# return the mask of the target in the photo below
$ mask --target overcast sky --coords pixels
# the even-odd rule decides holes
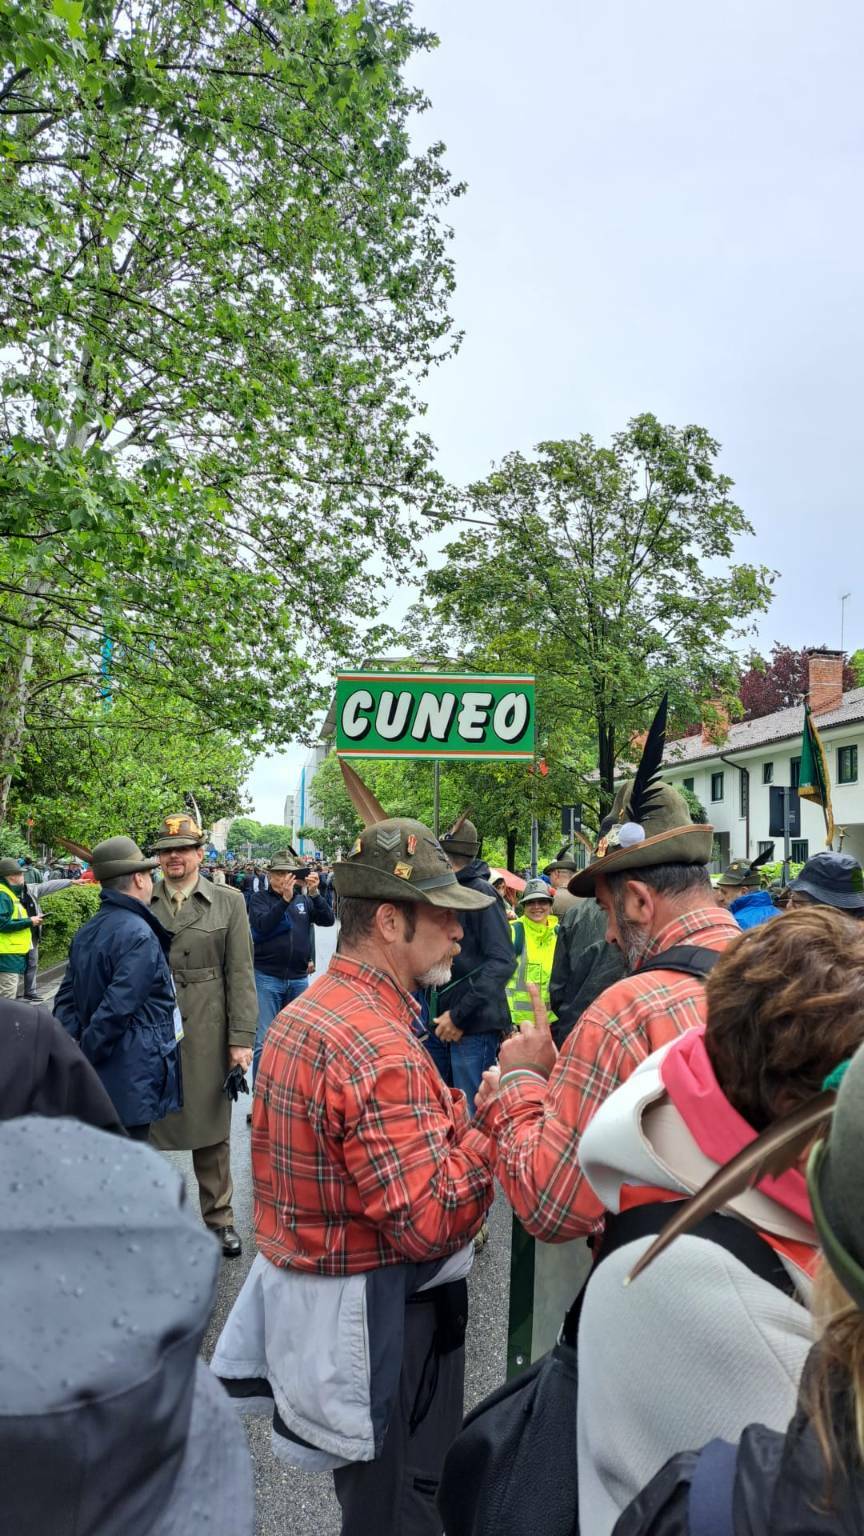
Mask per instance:
[[[421,135],[445,141],[453,175],[470,183],[467,195],[452,205],[457,283],[454,314],[466,334],[460,354],[427,383],[428,425],[445,475],[458,483],[482,476],[508,450],[587,431],[603,440],[638,411],[650,410],[666,422],[703,424],[723,445],[722,462],[756,531],[740,554],[780,570],[775,602],[759,633],[761,644],[840,643],[840,597],[846,591],[846,647],[864,643],[860,468],[864,323],[861,294],[864,7],[852,0],[726,0],[709,8],[689,0],[550,0],[534,8],[519,0],[414,0],[417,19],[440,35],[441,46],[412,69],[434,103],[420,124]],[[304,752],[258,763],[251,789],[261,819],[278,819]]]

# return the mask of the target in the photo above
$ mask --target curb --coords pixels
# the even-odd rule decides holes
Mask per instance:
[[[47,969],[37,971],[36,982],[37,986],[42,983],[49,984],[60,981],[65,973],[67,962],[63,961]]]

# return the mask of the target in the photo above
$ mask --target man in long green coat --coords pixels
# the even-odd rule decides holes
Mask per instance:
[[[154,890],[153,909],[164,926],[174,935],[169,957],[183,1023],[181,1050],[184,1108],[166,1117],[151,1132],[151,1141],[162,1150],[192,1150],[204,1224],[221,1234],[223,1253],[232,1258],[241,1253],[241,1241],[234,1227],[230,1162],[231,1102],[222,1090],[229,1070],[238,1064],[247,1072],[251,1064],[258,1012],[253,966],[253,948],[245,904],[241,892],[200,878],[204,836],[191,815],[184,813],[166,817],[155,845],[164,878]]]

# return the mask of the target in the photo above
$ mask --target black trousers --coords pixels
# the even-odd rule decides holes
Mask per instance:
[[[436,1306],[422,1303],[406,1306],[403,1358],[397,1402],[383,1445],[381,1456],[373,1462],[354,1463],[333,1472],[335,1491],[342,1510],[341,1536],[440,1536],[442,1525],[435,1501],[446,1451],[461,1427],[463,1412],[465,1344],[437,1357],[434,1372],[429,1374],[436,1329]],[[412,1429],[412,1415],[416,1422],[420,1403],[425,1412]]]
[[[128,1126],[123,1127],[131,1140],[146,1142],[148,1140],[150,1131],[150,1123],[140,1125]]]

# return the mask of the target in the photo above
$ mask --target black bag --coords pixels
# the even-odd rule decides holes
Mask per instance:
[[[557,1345],[547,1354],[488,1397],[468,1415],[445,1460],[437,1501],[446,1536],[579,1536],[578,1507],[577,1406],[578,1385],[577,1344],[580,1313],[587,1285],[599,1264],[620,1246],[660,1231],[676,1206],[675,1201],[646,1204],[607,1218],[597,1257],[588,1280],[566,1315]],[[694,1229],[695,1235],[717,1242],[762,1278],[791,1296],[796,1294],[792,1280],[775,1251],[753,1229],[737,1219],[714,1214]]]

